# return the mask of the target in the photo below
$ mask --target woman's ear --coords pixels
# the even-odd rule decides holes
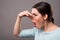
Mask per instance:
[[[45,20],[49,17],[48,16],[46,13],[44,16],[44,20]]]

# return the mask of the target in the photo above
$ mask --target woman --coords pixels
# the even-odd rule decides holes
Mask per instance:
[[[18,36],[21,37],[28,37],[33,36],[34,38],[34,40],[60,40],[60,27],[56,26],[54,23],[53,15],[52,12],[50,4],[45,2],[40,2],[36,4],[32,7],[32,12],[31,13],[28,11],[27,10],[22,12],[18,14],[14,28],[14,30],[13,34],[18,37]],[[21,24],[20,26],[21,22],[21,18],[24,17],[25,17],[25,16],[30,18],[31,19],[33,24],[34,24],[34,28],[31,29],[21,30]]]

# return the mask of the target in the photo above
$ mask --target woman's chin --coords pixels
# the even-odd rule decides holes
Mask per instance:
[[[36,25],[33,26],[36,27]]]
[[[41,29],[41,27],[35,26],[37,29]]]

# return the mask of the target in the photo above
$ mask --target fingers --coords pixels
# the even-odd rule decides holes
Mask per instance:
[[[26,9],[26,13],[28,16],[32,16],[32,14],[27,10]]]
[[[20,17],[25,17],[26,16],[30,18],[33,18],[33,15],[27,10],[25,11],[24,11],[18,14]]]
[[[27,9],[25,12],[25,16],[29,16],[30,15]]]
[[[32,19],[33,19],[33,16],[31,12],[30,14],[30,12],[26,10],[27,13],[29,18]]]

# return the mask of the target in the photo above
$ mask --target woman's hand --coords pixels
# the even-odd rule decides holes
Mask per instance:
[[[21,18],[22,17],[28,16],[26,17],[32,18],[33,16],[27,9],[26,11],[21,12],[17,15]]]

